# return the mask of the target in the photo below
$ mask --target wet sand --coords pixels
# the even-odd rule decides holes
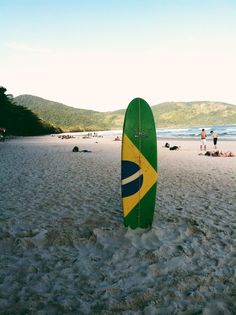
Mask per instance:
[[[0,177],[1,181],[0,202],[0,314],[32,314],[36,315],[85,314],[146,314],[202,314],[206,315],[235,314],[236,306],[235,290],[236,286],[236,158],[211,157],[199,156],[199,141],[185,140],[168,140],[171,145],[181,145],[181,151],[171,151],[163,147],[166,140],[158,140],[158,153],[159,173],[157,198],[153,228],[147,231],[126,229],[123,225],[120,190],[120,155],[121,143],[109,137],[85,139],[79,138],[63,140],[56,137],[46,136],[31,138],[18,138],[0,144]],[[236,152],[236,143],[232,141],[219,141],[219,149]],[[77,144],[81,150],[86,149],[92,153],[73,153],[72,149]],[[207,148],[212,149],[212,144],[209,140]]]

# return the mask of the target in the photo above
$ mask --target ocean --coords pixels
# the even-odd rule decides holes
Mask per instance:
[[[157,136],[160,138],[185,138],[190,139],[199,138],[200,133],[202,128],[196,127],[194,128],[183,128],[177,129],[179,128],[173,129],[161,128],[157,129]],[[209,138],[210,134],[211,129],[212,130],[217,132],[220,139],[234,140],[235,139],[236,141],[236,125],[230,125],[226,126],[209,126],[204,128],[206,131]]]
[[[205,127],[199,128],[201,127],[181,128],[157,128],[157,137],[160,138],[171,138],[198,139],[202,128],[206,130],[208,137],[210,137],[210,131],[213,130],[217,132],[220,139],[231,140],[236,140],[236,125],[229,125],[225,126],[211,126]],[[107,136],[121,136],[122,134],[122,130],[112,130],[108,131],[104,131],[96,132],[100,135]]]

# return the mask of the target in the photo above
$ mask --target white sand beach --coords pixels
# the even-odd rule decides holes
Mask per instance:
[[[9,315],[31,314],[36,315],[83,314],[162,315],[181,315],[200,314],[207,315],[236,314],[236,156],[231,158],[199,156],[199,141],[187,140],[167,140],[173,145],[181,145],[181,151],[171,151],[163,147],[166,140],[158,141],[158,158],[159,172],[157,196],[153,228],[148,231],[127,229],[123,225],[120,186],[120,160],[121,142],[115,141],[110,137],[85,139],[79,138],[63,140],[55,136],[15,138],[0,144],[0,254],[0,314]],[[219,141],[219,150],[230,150],[236,154],[236,141]],[[72,149],[76,144],[81,149],[91,150],[91,153],[73,153]],[[208,140],[208,149],[213,149],[212,143]]]

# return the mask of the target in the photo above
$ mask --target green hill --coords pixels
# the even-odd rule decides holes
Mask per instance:
[[[28,108],[38,115],[39,117],[60,128],[66,131],[79,131],[106,130],[111,128],[120,128],[123,122],[124,111],[118,111],[107,113],[98,112],[98,111],[80,109],[64,105],[60,103],[47,100],[39,97],[28,95],[20,95],[14,99],[17,104],[22,105]]]
[[[236,106],[229,104],[220,102],[198,101],[200,102],[176,102],[162,103],[158,105],[152,107],[155,119],[158,127],[191,127],[195,126],[228,125],[236,124]]]
[[[60,128],[65,131],[84,131],[118,129],[122,128],[125,110],[123,109],[111,112],[102,112],[80,109],[64,105],[60,103],[47,100],[39,97],[28,95],[20,95],[14,99],[16,103],[24,106],[28,108],[43,120],[48,122],[53,125]],[[234,105],[218,102],[200,102],[175,102],[163,103],[153,106],[152,108],[155,120],[158,127],[164,127],[169,128],[199,126],[236,124],[236,106]]]

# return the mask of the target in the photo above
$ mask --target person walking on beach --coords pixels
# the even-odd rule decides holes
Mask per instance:
[[[206,151],[206,139],[207,135],[205,131],[205,129],[202,129],[200,136],[201,136],[201,142],[200,149],[202,152],[202,147],[204,147],[204,151]]]
[[[217,144],[218,136],[217,132],[216,132],[212,130],[210,133],[211,133],[211,136],[213,140],[214,148],[217,149]]]

